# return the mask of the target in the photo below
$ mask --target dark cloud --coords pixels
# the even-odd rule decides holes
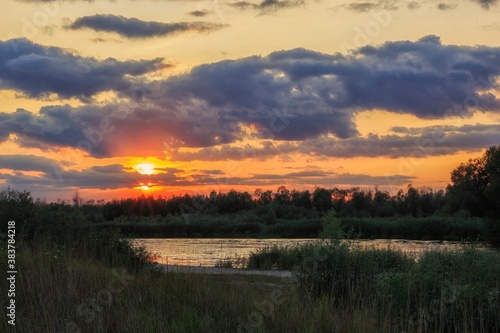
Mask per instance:
[[[108,190],[124,188],[136,188],[143,184],[147,184],[151,187],[160,186],[181,186],[185,187],[197,185],[202,185],[219,187],[223,184],[227,186],[244,185],[262,186],[275,184],[280,186],[284,181],[307,185],[327,184],[359,186],[373,186],[387,183],[387,177],[345,173],[339,174],[333,172],[318,170],[301,171],[284,174],[255,174],[246,178],[225,176],[221,170],[192,170],[197,174],[191,174],[187,179],[180,170],[173,168],[167,168],[157,169],[158,174],[148,175],[143,175],[133,171],[120,164],[115,164],[100,166],[94,166],[80,171],[63,169],[58,162],[43,157],[30,155],[7,155],[0,157],[0,169],[6,169],[15,170],[14,174],[6,173],[0,173],[0,180],[4,181],[15,188],[24,188],[28,186],[32,189],[39,189],[44,192],[51,188],[66,189],[74,188]],[[390,177],[392,185],[405,184],[411,182],[413,176],[395,175]],[[42,175],[29,175],[23,174],[17,170],[28,171],[39,171]]]
[[[383,156],[391,158],[410,157],[420,157],[439,156],[461,152],[478,152],[486,147],[498,144],[500,137],[500,125],[479,125],[451,126],[437,126],[422,128],[407,129],[403,135],[370,135],[365,138],[358,137],[345,140],[336,140],[329,138],[321,138],[314,142],[305,142],[300,144],[299,151],[305,153],[312,148],[316,154],[324,156],[353,157],[372,157]]]
[[[0,169],[9,169],[17,172],[20,171],[38,171],[43,173],[53,179],[55,179],[57,171],[61,168],[60,164],[50,159],[41,156],[29,155],[0,155]]]
[[[439,3],[437,6],[438,9],[443,11],[457,8],[457,4],[443,3]]]
[[[83,107],[55,106],[42,108],[37,115],[21,109],[12,114],[0,113],[0,140],[6,140],[10,134],[16,134],[18,142],[25,146],[44,145],[81,147],[82,140],[95,141],[90,152],[95,157],[118,156],[162,156],[166,154],[185,159],[178,147],[209,147],[230,144],[251,136],[263,142],[258,153],[292,151],[311,152],[328,156],[394,156],[408,152],[398,147],[412,147],[409,142],[414,137],[402,138],[398,135],[366,138],[359,137],[354,120],[355,114],[368,110],[383,110],[432,119],[445,119],[452,116],[465,117],[478,110],[496,112],[500,111],[500,102],[490,91],[498,89],[497,81],[500,75],[500,48],[481,46],[473,47],[442,45],[438,37],[428,36],[416,42],[391,42],[378,46],[363,47],[350,56],[325,54],[303,49],[274,52],[266,56],[223,61],[194,67],[189,73],[134,87],[137,92],[133,103]],[[254,148],[224,148],[220,150],[206,148],[189,159],[231,156]],[[466,142],[464,134],[457,134],[467,150],[469,144],[487,146],[494,134],[489,132],[474,133],[479,141]],[[94,131],[104,119],[113,126],[113,131],[104,135]],[[269,140],[304,141],[300,145],[283,143],[279,150]]]
[[[350,105],[354,103],[363,108],[379,107],[395,112],[412,113],[423,118],[438,118],[443,117],[447,109],[462,105],[464,114],[472,110],[471,106],[484,110],[498,110],[500,102],[494,95],[481,92],[496,86],[493,79],[500,75],[500,48],[480,47],[442,46],[438,37],[428,36],[415,43],[409,42],[397,42],[387,43],[379,47],[370,46],[360,49],[357,60],[350,62],[359,64],[359,74],[352,69],[352,75],[342,83],[349,88],[347,98],[336,101],[338,105]],[[375,70],[366,67],[374,65]]]
[[[189,15],[197,17],[203,17],[208,15],[212,13],[212,11],[208,10],[196,10],[188,13]]]
[[[60,1],[71,2],[80,2],[78,1],[87,2],[93,2],[96,0],[14,0],[18,2],[31,3],[44,3]],[[112,1],[114,0],[109,0]]]
[[[254,8],[258,7],[258,5],[247,1],[239,1],[235,2],[232,2],[227,5],[237,8],[243,9]]]
[[[294,1],[286,0],[282,1],[276,0],[265,0],[260,3],[255,3],[244,0],[230,3],[227,5],[242,9],[261,9],[268,8],[277,9],[300,6],[304,4],[303,0]],[[374,9],[397,9],[398,7],[395,1],[391,0],[384,0],[372,3],[370,2],[352,3],[340,6],[355,12],[365,12]],[[475,3],[476,3],[485,9],[489,9],[498,3],[498,0],[470,0]],[[62,0],[16,0],[20,2],[33,3],[39,3],[60,1]],[[421,7],[421,3],[415,1],[411,1],[406,5],[411,10],[416,9]],[[61,1],[74,2],[80,1],[85,2],[93,2],[96,0],[63,0]],[[177,1],[175,0],[164,0],[167,1]],[[107,0],[111,2],[116,0]],[[195,2],[200,0],[191,0]],[[456,9],[456,6],[452,7]],[[446,9],[452,9],[451,7]],[[134,1],[136,0],[129,0]]]
[[[262,180],[274,179],[279,180],[279,179],[284,180],[294,180],[302,178],[309,178],[328,177],[332,177],[336,173],[319,170],[312,171],[303,171],[295,172],[284,174],[253,174],[251,179]]]
[[[342,139],[354,136],[358,133],[352,120],[353,112],[376,109],[385,109],[393,112],[412,114],[422,118],[445,118],[451,115],[467,116],[476,109],[497,111],[500,107],[500,102],[494,95],[483,91],[496,87],[495,80],[500,74],[500,48],[480,47],[445,46],[441,44],[438,37],[429,36],[416,42],[393,42],[374,47],[364,47],[352,56],[328,55],[302,49],[275,52],[265,57],[254,57],[199,66],[186,75],[176,77],[161,83],[162,91],[160,95],[151,94],[145,98],[171,109],[177,103],[181,103],[185,112],[195,105],[204,110],[198,114],[210,124],[210,119],[217,119],[212,132],[213,137],[219,137],[220,141],[206,141],[207,146],[219,143],[227,143],[239,138],[235,124],[252,124],[263,134],[266,129],[273,138],[284,140],[306,140],[328,132]]]
[[[75,55],[57,47],[48,47],[33,43],[25,39],[15,39],[6,41],[0,41],[0,89],[13,89],[21,91],[32,97],[38,97],[54,93],[65,98],[76,97],[84,99],[103,91],[115,90],[116,91],[127,92],[133,82],[129,76],[139,76],[156,70],[165,66],[162,59],[131,61],[122,62],[112,58],[103,60]]]
[[[397,2],[392,0],[380,0],[376,2],[354,2],[338,6],[337,8],[344,8],[350,11],[359,13],[370,12],[376,10],[396,10],[399,8]]]
[[[175,151],[171,152],[171,160],[188,161],[199,160],[214,161],[227,159],[232,160],[242,160],[253,158],[264,160],[278,156],[295,153],[311,156],[344,158],[367,157],[386,157],[390,158],[439,156],[461,152],[478,152],[486,147],[497,145],[500,140],[500,125],[477,125],[451,126],[436,126],[421,128],[393,127],[392,131],[397,134],[379,135],[371,134],[366,137],[353,137],[346,139],[340,139],[322,136],[318,138],[300,142],[288,142],[284,143],[268,142],[258,146],[232,147],[228,146],[203,148],[196,152],[185,152]]]
[[[417,9],[421,7],[421,4],[418,2],[414,1],[410,1],[407,6],[408,8],[408,9],[412,10]]]
[[[225,175],[225,172],[221,170],[215,169],[203,169],[197,170],[199,169],[192,169],[194,170],[190,170],[190,172],[194,172],[199,173],[205,175]]]
[[[400,4],[395,1],[391,0],[381,0],[377,2],[354,2],[339,6],[351,11],[361,13],[376,10],[384,9],[389,10],[397,10]],[[488,9],[492,6],[498,2],[498,0],[470,0],[476,3],[485,9]],[[456,3],[445,3],[441,2],[436,4],[436,7],[440,10],[449,10],[456,9],[459,5]],[[417,9],[422,6],[422,2],[413,1],[407,2],[407,8],[411,10]]]
[[[166,23],[147,21],[143,21],[136,18],[127,18],[122,16],[110,15],[101,15],[97,15],[81,17],[75,20],[68,28],[76,30],[76,29],[89,28],[97,31],[114,32],[128,38],[146,38],[171,35],[189,31],[202,32],[207,32],[223,28],[225,25],[216,23],[198,22],[186,22]]]
[[[259,4],[257,8],[264,10],[274,10],[299,6],[304,4],[304,2],[299,0],[300,1],[296,1],[282,0],[284,1],[276,0],[264,0]]]
[[[109,38],[96,37],[89,40],[95,43],[104,43],[109,42],[118,43],[122,43],[122,40]]]
[[[6,140],[10,134],[15,134],[19,137],[16,141],[22,146],[35,147],[46,149],[60,147],[78,147],[81,142],[87,142],[84,146],[94,148],[92,152],[96,157],[105,156],[105,148],[101,145],[86,144],[89,142],[85,134],[86,132],[91,139],[99,139],[91,129],[99,128],[99,124],[106,115],[105,110],[88,106],[73,110],[72,108],[67,106],[47,107],[42,108],[38,114],[34,114],[23,109],[19,109],[13,113],[0,113],[0,141]]]
[[[317,139],[299,143],[295,151],[304,154],[311,154],[320,156],[346,158],[357,157],[381,157],[398,158],[402,157],[423,158],[431,156],[440,156],[462,152],[478,152],[488,146],[497,145],[500,139],[500,125],[468,125],[460,127],[446,126],[437,126],[419,129],[410,129],[403,135],[376,135],[372,134],[367,137],[355,137],[344,140],[322,137]]]
[[[228,5],[236,8],[243,9],[254,9],[259,10],[263,13],[276,11],[281,9],[297,7],[304,4],[303,0],[264,0],[259,3],[254,3],[246,1],[240,1],[229,3]]]
[[[341,185],[362,186],[375,186],[384,185],[388,184],[388,177],[390,180],[392,185],[402,185],[407,184],[412,182],[415,177],[412,176],[400,175],[375,176],[362,174],[352,174],[347,173],[343,174],[339,174],[334,176],[330,179],[330,183]]]
[[[489,8],[494,5],[499,1],[497,0],[471,0],[474,2],[478,4],[485,9],[489,9]]]
[[[0,155],[0,168],[13,170],[15,174],[4,173],[0,173],[0,179],[3,179],[6,183],[15,187],[21,187],[25,186],[36,187],[79,188],[83,189],[92,188],[96,188],[102,190],[124,188],[134,188],[140,186],[141,183],[146,184],[150,183],[153,186],[182,186],[199,185],[200,183],[189,180],[178,174],[179,170],[174,168],[165,168],[156,171],[160,172],[153,175],[145,175],[132,171],[120,164],[114,164],[102,166],[95,166],[79,171],[63,168],[59,162],[44,157],[29,155]],[[37,171],[43,173],[40,175],[28,175],[20,173],[19,171]],[[205,177],[210,177],[202,173],[198,178]]]
[[[364,2],[362,3],[352,3],[345,6],[347,9],[356,12],[367,12],[374,9],[379,8],[381,7],[380,3],[372,3]]]
[[[500,125],[496,124],[477,124],[473,125],[452,126],[454,125],[442,126],[416,127],[416,128],[401,126],[396,126],[391,128],[391,132],[400,133],[416,136],[425,136],[429,137],[432,135],[436,135],[436,133],[441,133],[445,134],[450,133],[458,133],[466,135],[473,133],[484,133],[485,135],[498,132],[500,137]]]
[[[310,172],[304,171],[304,176],[300,173],[278,174],[259,174],[246,178],[231,177],[228,181],[230,185],[243,185],[259,187],[273,185],[281,185],[285,183],[299,184],[313,186],[320,184],[327,187],[342,186],[370,186],[387,185],[389,180],[392,185],[401,185],[411,183],[415,177],[402,175],[375,176],[363,174],[348,174],[350,173],[339,174],[331,172],[320,171],[316,172],[312,172],[310,176],[306,175]]]
[[[71,170],[62,172],[60,176],[59,186],[85,188],[96,188],[104,190],[108,189],[125,188],[131,188],[138,187],[141,183],[145,184],[150,183],[154,186],[164,186],[191,185],[189,182],[177,176],[172,171],[168,171],[153,175],[143,175],[136,172],[127,172],[125,168],[118,164],[103,166],[96,166],[80,171]]]

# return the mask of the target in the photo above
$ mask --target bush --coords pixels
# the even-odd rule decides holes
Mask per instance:
[[[5,234],[7,233],[7,225],[8,221],[15,221],[18,240],[29,236],[33,233],[33,222],[31,218],[35,206],[30,193],[26,191],[20,192],[22,191],[13,190],[8,187],[7,189],[0,192],[0,210],[1,232]]]
[[[387,218],[342,218],[341,224],[344,231],[350,230],[356,234],[360,234],[364,238],[399,238],[412,239],[435,240],[477,240],[475,239],[485,240],[489,238],[488,225],[486,220],[479,218],[438,217],[433,216],[422,218],[409,217]]]

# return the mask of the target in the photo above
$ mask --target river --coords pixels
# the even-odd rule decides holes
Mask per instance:
[[[291,245],[316,241],[316,239],[242,239],[188,238],[148,238],[142,239],[138,238],[133,240],[134,246],[142,246],[148,251],[159,256],[157,260],[159,264],[190,266],[195,266],[214,267],[218,262],[230,260],[234,266],[244,263],[244,260],[249,257],[250,253],[258,250],[267,246],[278,245]],[[461,242],[435,241],[424,241],[393,239],[377,239],[375,240],[359,240],[360,246],[364,248],[388,248],[397,249],[409,254],[409,255],[418,257],[422,252],[429,250],[451,250],[460,249]]]

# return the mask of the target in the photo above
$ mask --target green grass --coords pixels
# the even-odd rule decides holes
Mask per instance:
[[[361,249],[348,241],[340,239],[344,234],[342,222],[329,215],[321,226],[325,239],[300,246],[272,247],[257,252],[248,259],[248,268],[269,268],[275,266],[295,271],[294,278],[202,275],[158,272],[150,262],[154,258],[142,249],[134,249],[117,231],[92,227],[77,216],[67,216],[62,213],[40,211],[34,220],[27,220],[25,231],[17,239],[16,268],[18,272],[16,286],[16,332],[218,332],[420,332],[499,332],[500,326],[500,253],[468,247],[456,252],[428,252],[416,261],[395,250]],[[5,239],[0,237],[0,256],[7,257]],[[0,326],[5,332],[15,331],[3,319]],[[0,290],[7,290],[7,279],[0,279]],[[6,261],[1,260],[0,269],[7,272]],[[221,262],[221,265],[237,264]]]
[[[498,252],[479,250],[471,246],[456,252],[427,252],[417,262],[394,250],[362,250],[345,241],[325,240],[318,243],[262,250],[249,258],[249,267],[269,267],[276,263],[282,268],[292,268],[297,274],[287,279],[262,276],[227,276],[169,273],[159,273],[141,260],[123,260],[132,253],[101,245],[102,251],[89,252],[88,246],[62,246],[46,240],[20,244],[17,260],[18,278],[16,295],[18,332],[80,332],[134,332],[425,332],[497,332],[500,328],[500,256]],[[101,244],[98,236],[86,237],[91,244]],[[5,290],[7,281],[1,280],[0,289]],[[147,253],[139,252],[137,258],[147,258]],[[5,332],[11,328],[3,321]],[[2,269],[7,270],[3,261]],[[5,255],[4,245],[1,255]]]
[[[469,250],[459,253],[427,253],[419,263],[412,264],[392,251],[379,251],[360,253],[338,248],[338,253],[321,262],[316,269],[303,269],[299,271],[305,275],[290,279],[248,276],[222,276],[172,273],[166,274],[143,270],[133,273],[82,257],[75,259],[62,249],[57,253],[43,248],[23,249],[18,257],[17,332],[78,332],[77,328],[85,332],[339,332],[496,332],[500,327],[499,316],[499,254]],[[3,321],[5,332],[9,329]]]
[[[267,269],[275,264],[282,269],[293,269],[297,274],[297,282],[299,294],[322,302],[325,298],[332,302],[334,308],[344,307],[353,311],[360,310],[376,314],[375,318],[383,318],[382,322],[376,321],[377,325],[383,325],[388,333],[396,327],[399,331],[417,332],[500,332],[500,253],[468,246],[454,252],[426,252],[417,261],[396,250],[362,249],[347,241],[331,240],[324,240],[317,243],[290,247],[270,247],[254,253],[249,257],[249,267]]]
[[[381,328],[391,326],[376,317],[376,313],[369,309],[339,307],[327,297],[316,299],[301,294],[294,286],[293,281],[269,277],[221,276],[170,273],[166,274],[151,273],[146,270],[138,273],[127,273],[99,262],[69,256],[63,251],[57,252],[57,257],[41,248],[35,249],[24,248],[18,259],[17,325],[16,332],[215,332],[360,332],[373,331],[382,332]],[[2,324],[6,332],[12,331],[3,320]],[[0,284],[4,289],[5,281]]]

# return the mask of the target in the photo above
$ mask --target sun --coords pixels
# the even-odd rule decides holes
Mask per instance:
[[[135,168],[138,173],[145,175],[151,175],[155,173],[155,168],[153,164],[147,163],[142,163],[135,166]]]
[[[138,189],[143,189],[141,190],[147,191],[151,189],[152,188],[152,184],[150,183],[144,184],[146,183],[140,183],[140,187],[139,185]]]

